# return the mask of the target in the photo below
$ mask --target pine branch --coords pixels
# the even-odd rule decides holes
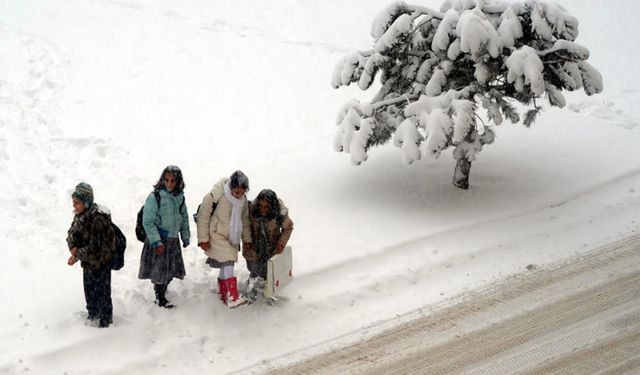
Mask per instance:
[[[420,6],[413,6],[414,14],[413,12],[412,18],[415,19],[423,15],[426,16],[440,20],[444,19],[444,13],[436,11],[432,9],[426,7]],[[416,15],[415,17],[413,16]]]
[[[520,117],[516,109],[513,105],[503,98],[502,97],[499,101],[500,108],[504,115],[514,124],[518,123],[520,121]]]
[[[374,103],[370,104],[375,112],[381,109],[390,105],[397,104],[402,102],[407,101],[407,104],[410,104],[410,102],[416,100],[418,97],[415,95],[402,95],[400,96],[395,98],[384,100]]]
[[[537,108],[527,111],[523,124],[528,128],[532,127],[531,126],[535,121],[538,115],[540,114],[541,110],[540,108],[536,107]]]
[[[406,50],[406,55],[411,56],[422,58],[426,55],[430,54],[429,53],[429,51],[420,51],[408,50],[407,52]]]
[[[483,120],[476,112],[475,110],[474,113],[473,111],[475,117],[483,124],[483,127],[486,127],[486,123]]]
[[[412,32],[413,33],[419,31],[422,26],[430,22],[434,18],[430,16],[426,16],[425,20],[424,20],[416,25],[415,26]]]

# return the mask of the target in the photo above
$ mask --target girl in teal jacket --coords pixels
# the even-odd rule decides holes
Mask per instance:
[[[154,190],[146,199],[143,210],[143,224],[147,237],[144,244],[140,262],[139,279],[149,279],[153,283],[156,297],[156,304],[161,307],[170,308],[175,307],[166,298],[167,287],[173,278],[183,279],[186,274],[180,244],[180,238],[185,249],[189,244],[190,236],[188,213],[183,192],[185,186],[181,171],[177,166],[168,166],[163,171],[158,183],[154,186]]]

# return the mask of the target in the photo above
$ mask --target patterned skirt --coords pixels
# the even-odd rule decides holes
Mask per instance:
[[[145,241],[141,255],[138,279],[149,279],[154,284],[168,284],[174,278],[183,279],[186,274],[180,243],[178,238],[167,238],[162,240],[165,247],[162,255],[157,254],[151,247],[148,241]]]

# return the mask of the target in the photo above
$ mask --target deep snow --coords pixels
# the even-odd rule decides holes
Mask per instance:
[[[0,160],[3,267],[0,277],[0,373],[172,373],[260,371],[263,359],[281,363],[367,334],[413,315],[420,308],[444,302],[461,292],[527,269],[526,265],[553,262],[636,231],[640,201],[638,73],[633,64],[638,55],[637,25],[623,20],[638,14],[640,6],[628,0],[608,5],[595,1],[560,1],[581,23],[578,42],[591,50],[590,62],[604,75],[605,92],[599,96],[569,95],[567,109],[546,109],[531,130],[508,122],[497,128],[497,143],[482,150],[472,168],[470,191],[460,191],[451,185],[454,162],[449,151],[438,160],[422,160],[409,167],[402,163],[399,150],[390,145],[370,151],[368,163],[354,168],[346,155],[331,151],[336,113],[347,99],[364,94],[355,89],[332,90],[329,83],[335,63],[347,50],[370,47],[369,25],[387,1],[259,1],[241,3],[195,0],[178,3],[169,0],[111,1],[25,1],[0,3]],[[213,295],[214,272],[205,266],[203,253],[192,245],[184,251],[187,277],[170,285],[169,297],[181,306],[175,311],[158,310],[152,303],[152,286],[136,278],[140,248],[133,232],[135,214],[164,166],[177,163],[185,174],[187,203],[191,212],[217,179],[241,168],[251,179],[250,199],[263,188],[272,188],[286,201],[296,226],[292,239],[295,278],[276,307],[257,305],[228,312]],[[66,232],[72,219],[70,193],[81,179],[93,185],[97,201],[108,206],[129,240],[125,269],[113,275],[115,326],[104,331],[84,325],[84,305],[80,267],[67,267]],[[239,276],[248,274],[241,263]]]

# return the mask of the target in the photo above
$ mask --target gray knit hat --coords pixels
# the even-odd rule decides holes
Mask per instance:
[[[78,199],[84,203],[84,206],[88,208],[92,206],[94,198],[93,194],[93,190],[91,186],[87,183],[81,181],[75,188],[74,192],[72,193],[72,197]]]

